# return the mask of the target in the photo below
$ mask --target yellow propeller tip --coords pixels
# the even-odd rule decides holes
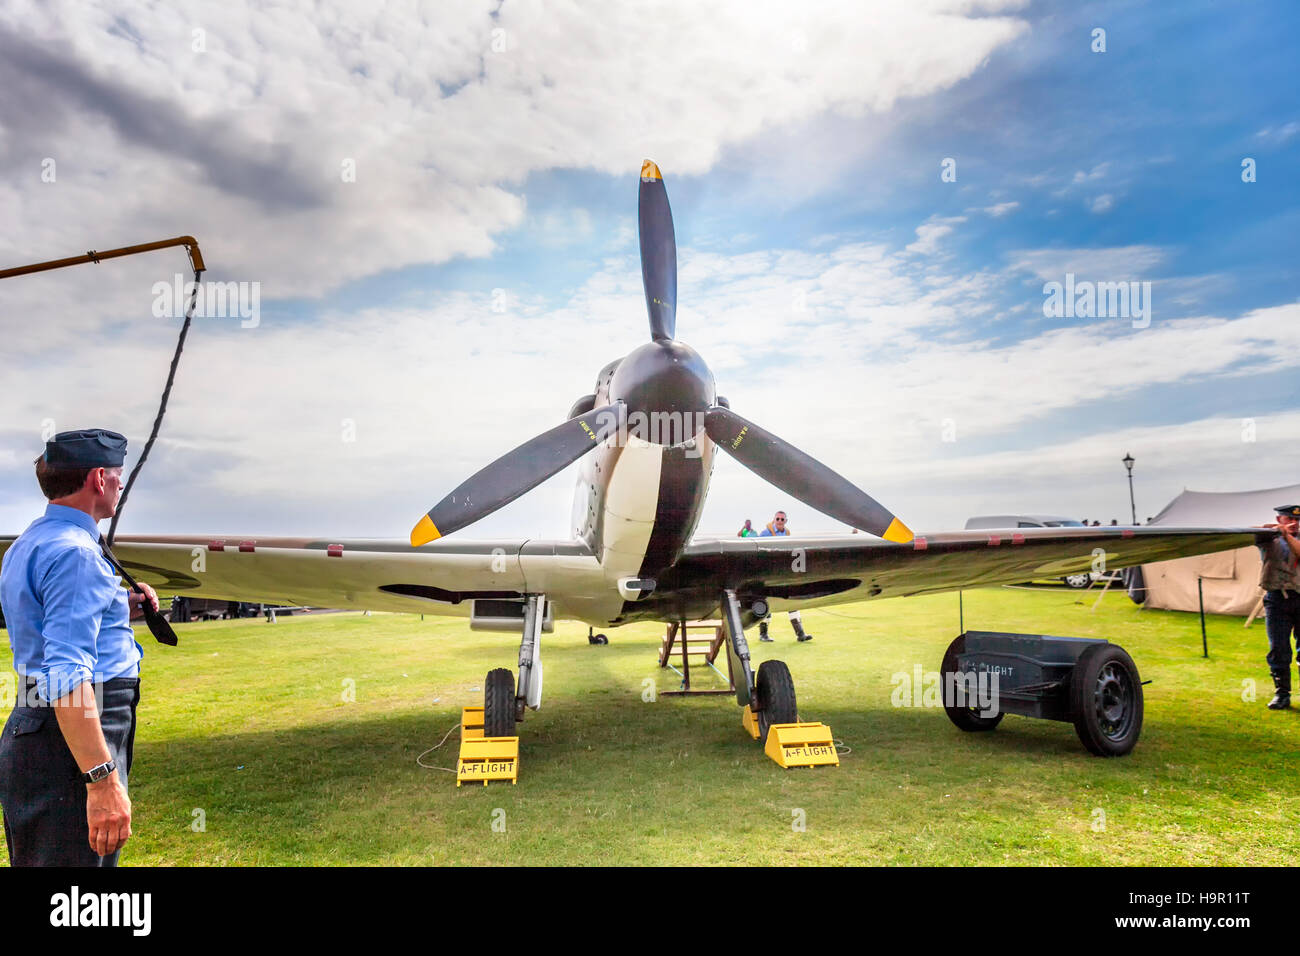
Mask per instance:
[[[653,161],[646,159],[643,163],[641,170],[640,178],[644,181],[655,180],[661,180],[662,176],[658,166]]]
[[[894,518],[891,523],[882,536],[886,540],[897,543],[903,544],[911,542],[914,537],[913,533],[898,519]]]
[[[425,514],[411,531],[410,538],[412,546],[418,547],[443,536],[429,516]]]

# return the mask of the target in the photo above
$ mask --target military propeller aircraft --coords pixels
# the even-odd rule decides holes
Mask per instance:
[[[509,668],[492,669],[485,684],[485,734],[505,737],[542,699],[541,637],[559,617],[604,629],[641,621],[687,621],[722,616],[739,705],[752,707],[764,738],[770,724],[794,722],[798,715],[793,678],[785,663],[772,659],[753,671],[744,631],[772,611],[812,608],[865,600],[982,587],[1089,570],[1099,552],[1113,568],[1254,544],[1259,533],[1250,529],[1062,528],[913,534],[900,519],[846,478],[730,408],[702,357],[676,337],[676,241],[667,193],[659,168],[648,159],[641,168],[639,191],[640,252],[650,340],[599,371],[593,391],[574,403],[565,421],[492,462],[444,497],[416,523],[408,541],[244,536],[118,536],[114,548],[121,563],[161,592],[251,602],[468,616],[471,627],[521,633],[518,684]],[[694,539],[718,448],[793,498],[873,537]],[[572,539],[465,541],[456,534],[580,459]],[[13,538],[0,538],[0,554]]]

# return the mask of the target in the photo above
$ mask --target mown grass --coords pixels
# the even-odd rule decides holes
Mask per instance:
[[[1094,595],[1005,589],[965,594],[966,627],[1108,638],[1129,649],[1148,684],[1143,739],[1130,757],[1107,761],[1086,754],[1070,725],[1009,716],[994,734],[962,734],[940,710],[891,706],[892,674],[935,669],[958,626],[956,594],[895,600],[804,613],[815,641],[797,645],[782,616],[772,625],[777,644],[752,644],[758,658],[781,657],[794,671],[803,718],[824,720],[852,750],[837,769],[781,770],[742,732],[735,702],[725,697],[641,699],[646,678],[669,690],[677,678],[656,666],[660,626],[640,625],[611,631],[608,647],[588,646],[585,627],[563,622],[544,641],[546,703],[522,725],[520,783],[456,788],[452,774],[421,768],[415,759],[458,723],[460,706],[479,703],[487,669],[514,665],[518,642],[512,635],[470,632],[462,622],[402,615],[312,615],[179,626],[178,649],[148,645],[132,791],[136,833],[123,856],[127,865],[620,864],[1291,864],[1299,847],[1300,714],[1268,712],[1263,624],[1246,631],[1237,618],[1209,618],[1210,658],[1203,660],[1197,615],[1139,610],[1117,593],[1089,612]],[[458,739],[455,733],[425,761],[454,768]],[[1250,680],[1258,682],[1257,700],[1242,699]],[[194,831],[195,810],[203,811],[205,830]],[[344,700],[347,681],[355,682],[355,702]]]

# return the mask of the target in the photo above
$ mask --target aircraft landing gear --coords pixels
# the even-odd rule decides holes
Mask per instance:
[[[724,589],[721,604],[722,614],[728,633],[728,649],[738,704],[743,707],[748,705],[758,722],[760,743],[766,743],[769,726],[776,724],[797,722],[798,714],[794,683],[788,667],[784,662],[775,660],[765,662],[760,666],[756,678],[751,667],[750,653],[743,629],[739,604],[735,591]],[[766,614],[766,606],[761,610]]]
[[[589,644],[594,645],[608,645],[608,637],[604,634],[594,634],[594,628],[590,627],[588,636]]]
[[[484,736],[489,737],[517,736],[516,724],[524,719],[526,710],[540,709],[542,696],[542,665],[540,657],[540,636],[545,618],[546,600],[543,595],[531,595],[526,598],[523,629],[519,653],[519,678],[517,688],[514,675],[508,668],[497,668],[488,673],[484,687]]]

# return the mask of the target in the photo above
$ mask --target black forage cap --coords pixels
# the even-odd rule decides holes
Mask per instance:
[[[46,443],[45,462],[53,468],[68,469],[103,467],[122,467],[126,455],[127,441],[123,435],[106,429],[86,429],[59,433]]]

